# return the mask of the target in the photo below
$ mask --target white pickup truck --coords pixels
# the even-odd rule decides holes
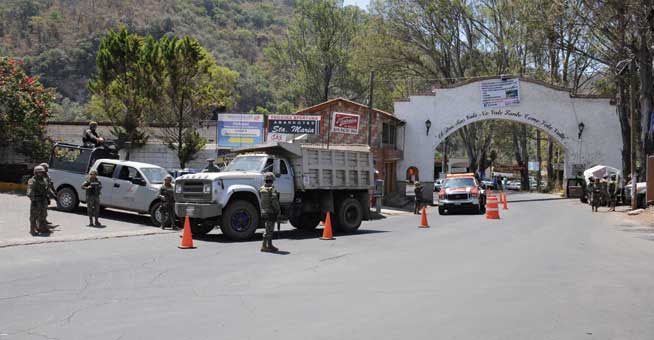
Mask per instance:
[[[293,144],[279,142],[235,150],[239,155],[220,173],[202,173],[185,175],[177,179],[175,188],[176,216],[188,216],[190,220],[193,234],[206,234],[219,224],[223,233],[230,239],[240,240],[249,239],[262,224],[260,206],[259,188],[263,185],[264,173],[273,172],[276,177],[274,185],[279,193],[282,212],[297,229],[312,229],[317,227],[327,211],[331,212],[331,220],[335,228],[351,234],[358,229],[362,221],[370,218],[370,192],[373,187],[374,173],[372,155],[367,146],[342,145],[322,146]]]
[[[85,191],[80,187],[90,170],[97,170],[98,178],[102,184],[102,191],[100,199],[101,208],[113,208],[145,214],[149,214],[152,222],[156,226],[160,226],[163,220],[163,216],[160,209],[159,190],[164,178],[168,173],[165,169],[151,164],[118,160],[117,154],[113,151],[101,148],[91,149],[68,144],[59,143],[54,146],[49,163],[50,168],[49,173],[54,185],[57,195],[57,208],[64,211],[72,211],[78,208],[80,202],[86,202]]]

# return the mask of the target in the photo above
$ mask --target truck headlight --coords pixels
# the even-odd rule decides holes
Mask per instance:
[[[175,185],[175,192],[178,193],[182,193],[182,185]]]
[[[211,193],[212,186],[211,183],[206,183],[208,184],[204,184],[203,188],[203,192],[206,193]]]

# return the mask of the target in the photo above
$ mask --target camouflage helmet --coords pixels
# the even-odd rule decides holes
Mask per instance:
[[[273,173],[269,172],[264,174],[264,180],[267,182],[271,181],[270,182],[274,181],[275,176],[274,175]]]
[[[43,167],[46,172],[48,171],[49,167],[48,163],[42,163],[38,165],[42,167]]]
[[[45,172],[45,170],[42,166],[38,165],[40,166],[36,166],[33,171],[34,171],[35,175],[37,172],[41,172],[41,173]]]
[[[164,177],[164,181],[169,180],[171,180],[172,182],[173,177],[169,174]]]
[[[421,186],[421,183],[419,181],[415,181],[414,184],[416,186]]]
[[[96,175],[98,174],[97,171],[98,170],[90,170],[89,173],[89,175]]]
[[[89,126],[96,126],[97,128],[98,123],[95,121],[91,121],[89,124]]]

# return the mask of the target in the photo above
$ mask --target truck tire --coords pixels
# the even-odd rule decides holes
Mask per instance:
[[[438,211],[440,216],[441,215],[445,215],[446,213],[445,208],[443,206],[439,206]]]
[[[57,206],[58,210],[66,211],[67,212],[71,212],[77,209],[79,205],[79,200],[76,191],[72,188],[67,187],[60,189],[57,193]]]
[[[291,225],[297,229],[304,230],[313,230],[317,227],[320,222],[320,215],[312,213],[313,214],[309,214],[293,215],[289,216],[289,221]]]
[[[205,235],[212,231],[214,229],[214,225],[210,223],[200,220],[192,220],[191,223],[191,229],[192,235]]]
[[[259,213],[256,207],[252,205],[249,201],[239,200],[229,204],[223,212],[221,227],[222,232],[230,239],[235,240],[246,240],[251,238],[254,234],[259,224]]]
[[[157,227],[161,227],[163,220],[165,217],[163,212],[161,208],[162,208],[162,202],[157,202],[153,204],[152,204],[149,211],[150,219],[153,225]]]
[[[353,233],[357,231],[361,224],[363,217],[363,210],[360,203],[356,199],[352,198],[348,198],[340,202],[340,203],[336,208],[336,221],[335,226],[340,230],[346,233]]]

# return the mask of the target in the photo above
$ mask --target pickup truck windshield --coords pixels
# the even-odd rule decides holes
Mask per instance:
[[[141,168],[141,170],[144,175],[149,181],[150,183],[155,184],[162,184],[164,180],[164,177],[169,174],[167,171],[161,168]]]
[[[225,171],[236,171],[257,172],[261,171],[263,165],[267,158],[266,156],[245,156],[241,157],[237,157],[226,167]]]
[[[447,179],[444,184],[445,189],[446,188],[459,187],[470,187],[475,186],[475,182],[474,179],[470,178],[456,178],[452,179]]]

